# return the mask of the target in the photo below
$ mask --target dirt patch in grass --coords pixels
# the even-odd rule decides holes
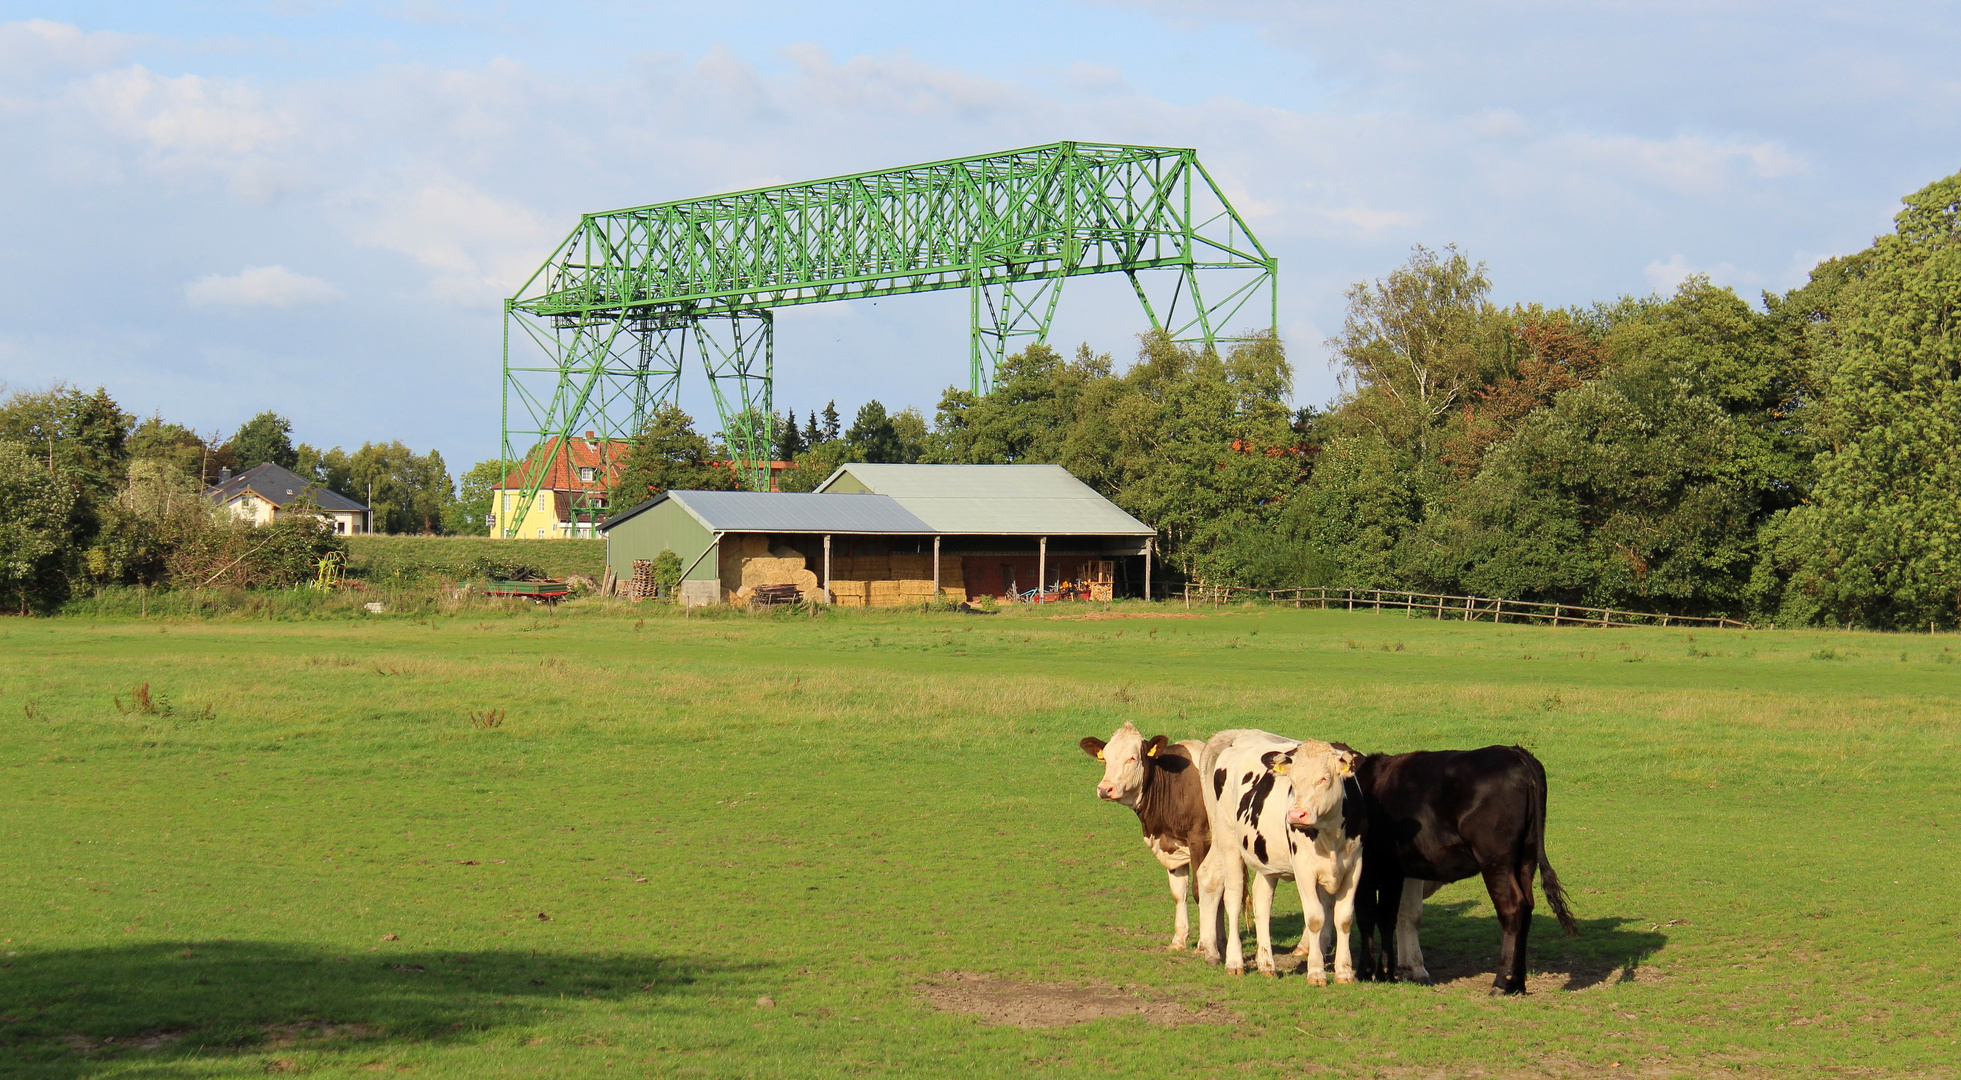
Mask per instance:
[[[1173,1000],[1115,986],[1093,984],[1088,986],[1018,981],[969,972],[944,972],[936,981],[920,986],[921,996],[940,1010],[977,1016],[985,1023],[1031,1028],[1068,1026],[1107,1018],[1135,1016],[1160,1025],[1204,1023],[1234,1024],[1234,1016],[1215,1006],[1194,1009]]]
[[[282,1049],[304,1042],[333,1039],[362,1039],[372,1037],[380,1030],[374,1025],[363,1023],[330,1023],[315,1021],[302,1021],[291,1023],[263,1025],[266,1047]]]
[[[97,1038],[76,1034],[63,1036],[62,1041],[72,1053],[87,1054],[102,1050],[124,1050],[157,1051],[181,1041],[185,1037],[183,1032],[157,1032],[143,1035]]]

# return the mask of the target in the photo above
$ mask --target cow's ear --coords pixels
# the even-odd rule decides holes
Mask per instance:
[[[1167,737],[1161,734],[1152,739],[1145,749],[1145,756],[1154,758],[1158,756],[1167,745],[1169,741]]]
[[[1099,761],[1103,760],[1103,752],[1106,744],[1103,740],[1092,737],[1084,737],[1079,744],[1085,753]]]
[[[1291,762],[1291,755],[1278,751],[1270,751],[1262,755],[1261,760],[1262,764],[1267,770],[1275,775],[1286,775]]]

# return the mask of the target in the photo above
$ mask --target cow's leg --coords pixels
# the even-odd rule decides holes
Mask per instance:
[[[1270,931],[1270,915],[1277,878],[1262,870],[1256,872],[1252,887],[1252,916],[1255,925],[1256,943],[1256,967],[1260,973],[1270,976],[1277,976],[1272,950]]]
[[[1222,959],[1221,941],[1224,936],[1223,900],[1224,882],[1220,869],[1223,860],[1215,851],[1196,864],[1199,916],[1199,947],[1201,955],[1210,962],[1217,963]]]
[[[1168,886],[1175,905],[1174,918],[1174,935],[1168,947],[1170,951],[1183,951],[1187,946],[1190,928],[1187,904],[1191,875],[1190,866],[1168,871]]]
[[[1223,876],[1223,913],[1226,931],[1219,943],[1223,953],[1226,973],[1230,975],[1244,974],[1244,957],[1239,928],[1239,916],[1246,897],[1242,858],[1238,850],[1231,844],[1216,844],[1213,851],[1219,856],[1220,872]]]
[[[1304,922],[1303,945],[1309,947],[1307,978],[1310,985],[1325,986],[1327,982],[1326,971],[1327,943],[1324,938],[1324,931],[1328,930],[1330,921],[1327,917],[1327,895],[1312,875],[1304,878],[1297,876],[1297,881],[1305,880],[1314,884],[1302,888]]]
[[[1357,963],[1358,977],[1366,981],[1377,977],[1373,954],[1375,940],[1374,917],[1374,894],[1378,886],[1377,875],[1371,874],[1368,863],[1365,857],[1357,890],[1356,913],[1360,939]]]
[[[1492,993],[1521,994],[1525,992],[1526,957],[1525,947],[1533,905],[1529,879],[1523,891],[1513,866],[1495,866],[1486,868],[1483,875],[1490,897],[1497,912],[1501,930],[1501,948]]]
[[[1394,963],[1398,977],[1422,984],[1428,984],[1431,980],[1423,958],[1420,942],[1420,930],[1423,900],[1432,889],[1432,883],[1412,878],[1403,880],[1396,922]],[[1385,953],[1384,962],[1388,963],[1390,959]]]
[[[1398,873],[1384,875],[1378,883],[1379,890],[1375,898],[1375,926],[1379,939],[1379,962],[1376,977],[1382,981],[1394,981],[1398,978],[1397,961],[1400,949],[1397,930],[1399,903],[1407,879]]]
[[[1290,955],[1297,957],[1309,957],[1312,952],[1308,939],[1309,932],[1306,928],[1305,913],[1310,909],[1313,890],[1310,878],[1302,877],[1297,871],[1295,880],[1304,915],[1304,926],[1302,938]]]
[[[1337,878],[1337,891],[1333,899],[1333,926],[1335,945],[1334,971],[1336,983],[1352,983],[1357,981],[1351,948],[1351,935],[1360,868],[1352,863],[1345,873]]]

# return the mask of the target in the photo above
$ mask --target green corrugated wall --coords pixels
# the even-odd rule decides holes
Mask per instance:
[[[672,550],[679,556],[684,569],[693,563],[694,567],[687,575],[688,580],[718,580],[718,555],[714,550],[714,534],[703,526],[674,500],[668,499],[607,531],[608,565],[616,576],[624,580],[631,578],[633,561],[637,559],[655,560],[663,549]]]

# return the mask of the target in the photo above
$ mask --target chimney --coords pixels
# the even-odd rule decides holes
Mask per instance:
[[[232,475],[229,467],[223,467],[220,469],[218,481],[221,484],[228,482]]]

